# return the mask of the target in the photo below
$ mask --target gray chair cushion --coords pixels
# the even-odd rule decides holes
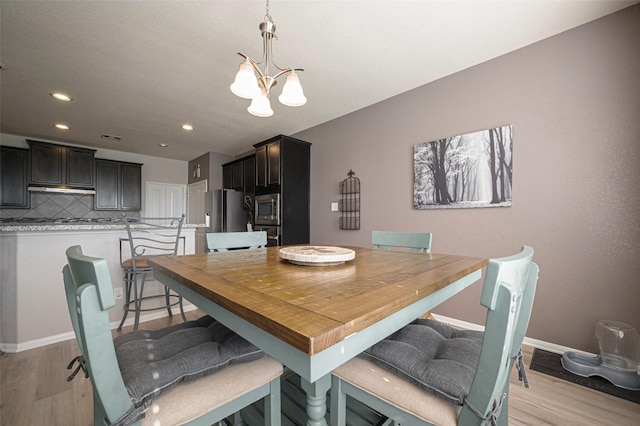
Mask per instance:
[[[478,363],[482,345],[483,333],[479,331],[459,330],[439,322],[427,319],[418,319],[365,351],[360,356],[373,362],[416,384],[422,388],[453,403],[461,405],[469,392]]]
[[[185,322],[157,330],[140,330],[119,336],[114,339],[116,354],[124,382],[136,407],[144,406],[150,400],[172,386],[183,381],[194,379],[215,372],[231,364],[256,360],[265,355],[262,351],[207,315],[197,320]]]

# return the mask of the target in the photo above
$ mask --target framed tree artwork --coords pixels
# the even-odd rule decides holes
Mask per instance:
[[[414,146],[414,209],[420,209],[503,207],[510,207],[512,198],[513,134],[511,125],[506,125],[501,127],[440,139],[420,144]]]

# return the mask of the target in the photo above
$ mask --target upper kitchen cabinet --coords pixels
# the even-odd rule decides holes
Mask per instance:
[[[245,202],[244,206],[245,210],[253,210],[254,206],[255,190],[255,156],[253,155],[243,160],[243,176],[244,180],[243,185],[243,190]],[[250,197],[250,201],[247,200],[247,197]]]
[[[23,208],[28,209],[30,206],[30,198],[28,192],[29,168],[29,150],[25,149],[4,146],[0,146],[0,207],[5,208]]]
[[[223,169],[223,188],[242,191],[245,199],[248,196],[251,200],[244,204],[245,210],[253,209],[253,203],[255,192],[255,155],[250,155],[222,165]]]
[[[310,143],[282,135],[273,138],[255,145],[256,151],[255,159],[256,163],[255,191],[257,195],[261,194],[283,192],[291,190],[295,190],[294,186],[298,185],[308,188],[310,180]],[[283,185],[288,185],[288,189],[284,190]]]
[[[27,140],[30,147],[30,184],[53,186],[66,186],[82,188],[94,188],[94,162],[95,150],[54,144],[36,141]]]
[[[138,211],[141,210],[141,170],[142,164],[100,159],[95,159],[96,175],[96,193],[94,197],[94,210],[100,210]]]
[[[281,142],[279,138],[278,140],[277,140],[262,144],[258,144],[256,147],[256,187],[272,187],[280,185],[280,148]]]

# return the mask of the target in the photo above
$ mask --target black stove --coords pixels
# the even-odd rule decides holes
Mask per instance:
[[[44,225],[67,224],[118,224],[122,223],[122,219],[118,218],[29,218],[23,217],[21,218],[0,218],[0,224],[7,225]]]

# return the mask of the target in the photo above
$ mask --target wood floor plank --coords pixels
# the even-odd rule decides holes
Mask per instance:
[[[79,351],[71,355],[71,344],[57,344],[55,345],[49,345],[43,348],[42,355],[38,358],[37,368],[38,386],[37,384],[36,400],[44,399],[59,394],[72,391],[72,383],[65,381],[71,371],[65,368],[75,356],[79,355]]]
[[[636,426],[640,424],[640,404],[638,404],[556,378],[527,368],[527,373],[531,388],[525,389],[517,379],[517,371],[512,373],[510,393],[509,414],[509,424],[517,426],[524,425],[599,425]],[[532,347],[524,347],[525,366],[530,364],[532,353]]]
[[[18,425],[29,423],[25,418],[24,409],[29,410],[36,398],[37,387],[38,383],[36,367],[41,354],[40,350],[33,350],[18,354],[5,354],[0,357],[0,425]]]
[[[84,425],[88,425],[92,424],[93,418],[93,392],[90,380],[83,377],[80,379],[73,380],[73,387],[72,391],[73,395],[73,409],[75,422],[69,424]]]
[[[50,424],[51,419],[55,419],[56,424],[65,425],[77,424],[75,413],[73,409],[74,405],[74,400],[73,389],[69,390],[36,400],[33,404],[29,413],[29,419],[28,424],[31,426],[38,426]]]

